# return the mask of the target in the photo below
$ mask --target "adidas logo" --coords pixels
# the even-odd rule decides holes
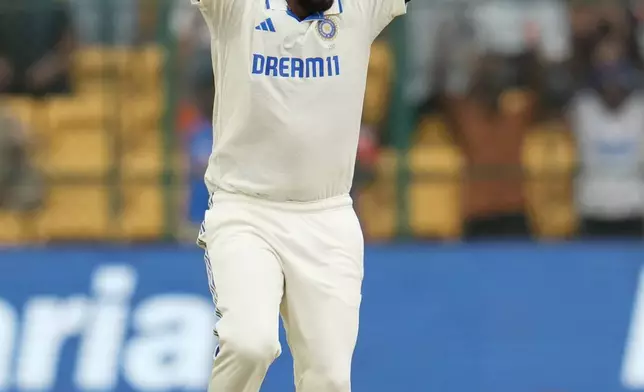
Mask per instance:
[[[255,30],[258,30],[270,32],[276,32],[276,30],[273,23],[271,18],[268,18],[262,22],[257,26],[256,26]]]

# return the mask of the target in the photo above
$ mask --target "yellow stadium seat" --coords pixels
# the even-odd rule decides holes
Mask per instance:
[[[125,184],[123,188],[123,207],[120,224],[121,232],[124,239],[129,240],[148,240],[159,239],[163,233],[165,220],[165,214],[163,192],[163,188],[159,186],[155,185]]]
[[[120,129],[125,137],[135,135],[143,129],[159,129],[161,124],[162,116],[164,106],[163,95],[160,93],[147,95],[130,97],[122,101],[120,113],[121,118],[120,125]]]
[[[75,56],[74,65],[74,80],[76,89],[83,92],[104,91],[116,86],[120,92],[134,91],[138,92],[159,90],[162,86],[163,67],[165,60],[165,54],[162,47],[154,45],[136,49],[124,48],[88,47],[78,50]]]
[[[104,240],[110,236],[110,195],[107,187],[100,185],[86,185],[57,185],[49,188],[45,206],[38,216],[36,222],[38,237],[45,241],[56,240]]]
[[[75,54],[74,63],[74,71],[76,76],[80,78],[89,77],[105,77],[112,73],[121,74],[129,71],[132,65],[136,64],[137,60],[137,51],[132,49],[107,47],[85,47],[77,50]]]
[[[42,170],[51,175],[100,177],[106,175],[111,166],[113,146],[109,133],[101,129],[82,131],[62,131],[57,134],[49,134],[39,142],[35,157],[37,164]]]
[[[5,110],[8,114],[22,125],[24,126],[26,132],[31,133],[38,133],[44,130],[47,125],[47,121],[45,109],[43,103],[40,101],[25,97],[0,97],[0,111]]]
[[[366,189],[362,191],[357,200],[357,207],[366,237],[371,240],[383,240],[392,238],[396,235],[397,219],[398,216],[397,211],[396,192],[397,151],[390,149],[385,149],[380,153],[377,164],[376,171],[376,181]]]
[[[108,132],[99,129],[84,131],[62,131],[57,134],[48,135],[44,142],[40,143],[39,152],[37,156],[37,162],[48,174],[63,175],[104,176],[110,168],[112,157],[112,142]]]
[[[376,165],[377,177],[393,181],[396,175],[398,167],[398,152],[393,149],[387,148],[380,151]]]
[[[74,87],[74,91],[80,99],[83,96],[93,96],[102,95],[107,100],[111,99],[115,100],[120,99],[121,87],[108,78],[89,78],[87,79],[80,79],[75,81]]]
[[[136,49],[122,48],[88,47],[78,50],[75,56],[74,65],[74,78],[76,85],[83,90],[87,90],[89,86],[95,86],[107,81],[112,85],[117,85],[121,88],[127,90],[145,91],[160,87],[165,56],[162,48],[157,46],[150,46]]]
[[[113,105],[116,104],[105,99],[104,95],[100,94],[94,95],[84,95],[76,97],[62,97],[50,99],[48,103],[47,114],[48,123],[52,131],[66,130],[91,129],[97,129],[105,127],[110,114],[114,110]]]
[[[381,79],[390,80],[393,69],[393,55],[389,45],[386,41],[378,40],[372,46],[368,71],[373,76]]]
[[[155,46],[148,46],[148,47],[141,49],[137,55],[137,60],[131,69],[132,75],[132,82],[136,85],[137,91],[150,91],[159,90],[162,86],[163,69],[165,58],[162,48]]]
[[[573,169],[576,161],[576,154],[572,139],[567,133],[559,128],[554,128],[545,130],[537,130],[529,133],[524,141],[523,156],[524,165],[530,170],[530,173],[536,175],[546,173],[566,173]]]
[[[386,102],[385,98],[387,93],[383,90],[383,86],[380,81],[368,78],[366,88],[365,99],[363,109],[363,123],[371,125],[379,125],[381,121],[386,113]]]
[[[143,64],[144,70],[149,73],[157,73],[162,72],[165,60],[165,56],[164,49],[161,47],[156,45],[152,45],[144,48],[140,50],[139,55],[140,59],[140,64]]]
[[[0,109],[4,110],[17,119],[26,124],[30,124],[34,122],[33,120],[35,113],[35,101],[32,99],[24,97],[16,97],[4,96],[0,98]]]
[[[422,174],[436,174],[442,176],[448,176],[451,178],[458,178],[465,163],[463,157],[458,148],[448,144],[439,144],[428,146],[416,146],[410,150],[408,157],[410,168],[413,173]]]
[[[24,240],[22,215],[16,212],[0,211],[0,246],[5,245],[15,245],[20,244]]]
[[[409,216],[410,226],[414,236],[445,239],[456,239],[461,236],[462,226],[461,203],[461,187],[458,181],[436,180],[438,181],[425,181],[415,182],[410,185],[409,192],[410,201]]]
[[[365,237],[369,240],[384,240],[393,238],[396,234],[397,220],[396,185],[394,181],[378,180],[372,184],[359,195],[357,206],[360,219],[365,233]]]
[[[383,41],[376,41],[372,47],[368,71],[367,81],[363,114],[363,122],[372,125],[380,125],[386,116],[388,103],[390,98],[391,76],[393,68],[393,63],[391,51],[387,43]]]
[[[436,145],[432,146],[421,146],[411,149],[409,156],[409,164],[414,177],[409,189],[409,220],[412,231],[416,236],[448,239],[454,239],[460,236],[462,227],[461,204],[461,174],[464,163],[461,155],[457,148],[446,145]]]
[[[568,237],[577,230],[577,217],[575,211],[572,183],[574,167],[576,161],[575,150],[570,137],[555,124],[544,130],[538,130],[527,135],[524,145],[523,156],[524,164],[528,177],[525,184],[528,208],[532,225],[536,233],[542,237],[551,238],[557,238]]]
[[[440,144],[453,143],[453,139],[449,133],[447,125],[444,119],[440,116],[433,115],[431,116],[426,116],[419,121],[416,144],[421,145]]]
[[[152,179],[156,180],[161,173],[164,163],[164,153],[160,131],[153,130],[140,132],[144,135],[136,139],[126,139],[128,143],[123,143],[123,152],[121,166],[124,178],[129,179]]]

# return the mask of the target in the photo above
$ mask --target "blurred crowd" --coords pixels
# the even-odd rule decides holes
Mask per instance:
[[[403,235],[441,239],[517,238],[590,236],[644,239],[644,97],[643,93],[644,1],[594,0],[414,0],[403,23],[384,33],[373,46],[353,195],[368,236],[374,239]],[[201,220],[208,196],[202,180],[213,140],[211,123],[213,88],[208,29],[188,0],[0,0],[0,209],[23,216],[59,208],[52,198],[52,182],[33,148],[42,121],[26,121],[13,103],[29,100],[31,107],[48,107],[45,121],[103,129],[127,134],[121,140],[95,136],[94,143],[109,143],[119,154],[140,141],[127,135],[140,132],[141,122],[162,136],[164,112],[172,113],[172,136],[160,137],[159,145],[132,150],[138,163],[145,155],[147,171],[161,179],[142,192],[142,180],[127,182],[122,174],[131,170],[127,160],[119,167],[105,163],[101,180],[117,187],[116,197],[86,197],[82,200],[99,200],[107,206],[102,228],[96,228],[97,237],[113,237],[114,219],[129,209],[140,214],[129,227],[147,227],[160,218],[146,219],[156,210],[141,207],[163,205],[158,214],[176,214],[169,222],[180,228],[173,236],[190,239]],[[119,112],[127,99],[145,103],[162,101],[164,106],[146,122],[116,121],[118,130],[104,121],[61,119],[61,102],[92,102],[99,96],[105,112]],[[95,53],[131,59],[156,46],[165,67],[141,69],[142,76],[156,71],[159,77],[140,88],[141,76],[131,75],[117,94],[106,100],[106,85],[118,84]],[[101,69],[100,80],[106,81],[98,91],[84,76],[93,65]],[[80,222],[62,238],[88,233],[91,223]],[[159,238],[163,230],[142,230],[142,237]],[[63,154],[69,159],[83,148],[78,142]],[[74,203],[55,216],[73,214]],[[13,231],[25,234],[24,221]],[[168,186],[180,189],[167,195]],[[4,221],[0,212],[0,233]],[[116,65],[116,74],[125,73]],[[68,116],[88,116],[85,112]],[[176,170],[178,180],[169,175]]]
[[[416,3],[410,8],[406,28],[406,78],[404,93],[416,126],[411,137],[411,148],[407,159],[410,179],[407,197],[412,234],[422,233],[439,238],[461,237],[472,240],[487,238],[571,237],[577,235],[592,237],[642,238],[644,233],[644,104],[642,93],[642,51],[644,47],[644,1],[512,1],[508,0],[470,1],[449,1]],[[373,197],[366,199],[363,220],[375,225],[367,215],[377,214],[385,200]],[[379,165],[373,163],[371,170],[377,174]],[[377,179],[372,187],[379,189]]]

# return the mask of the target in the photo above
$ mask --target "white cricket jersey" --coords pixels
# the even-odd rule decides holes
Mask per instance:
[[[211,191],[220,190],[279,201],[312,201],[348,194],[351,188],[362,112],[371,43],[396,16],[406,13],[405,0],[337,0],[331,9],[323,14],[313,15],[301,21],[289,9],[285,0],[190,0],[200,8],[208,24],[212,38],[212,53],[216,92],[214,107],[215,142],[206,175],[206,183]]]
[[[578,93],[571,105],[571,117],[573,129],[576,135],[582,170],[576,182],[576,197],[579,210],[584,216],[600,218],[623,218],[642,215],[644,211],[644,179],[641,172],[644,167],[644,94],[634,93],[616,110],[608,110],[597,93],[592,91]]]

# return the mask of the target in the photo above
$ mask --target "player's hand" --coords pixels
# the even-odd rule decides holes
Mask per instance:
[[[3,58],[0,58],[0,91],[5,90],[11,83],[14,76],[13,68],[9,62],[9,61]]]

